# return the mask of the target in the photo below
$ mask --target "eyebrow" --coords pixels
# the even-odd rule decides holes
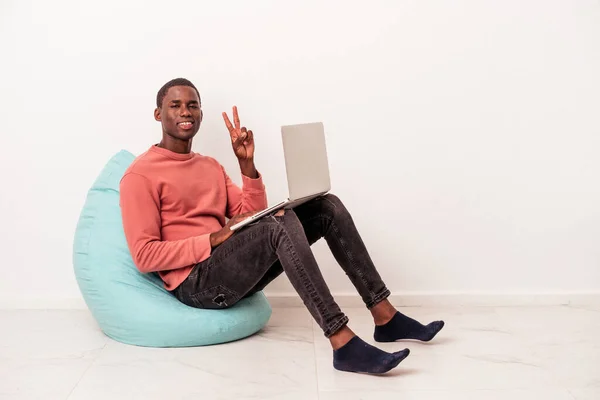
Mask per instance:
[[[175,99],[177,100],[171,100],[171,103],[181,103],[181,100]],[[195,103],[197,103],[198,105],[199,102],[195,100],[192,100],[188,102],[188,104]]]

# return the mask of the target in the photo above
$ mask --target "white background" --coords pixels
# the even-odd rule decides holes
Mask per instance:
[[[34,300],[50,303],[79,297],[71,261],[73,233],[86,192],[107,160],[122,148],[138,154],[160,140],[160,126],[152,117],[157,89],[173,77],[192,79],[201,92],[205,117],[193,149],[217,158],[237,181],[241,182],[220,113],[238,105],[243,124],[254,130],[257,144],[256,162],[265,179],[271,204],[286,197],[286,186],[279,129],[282,124],[323,121],[326,129],[333,190],[348,206],[384,279],[395,294],[482,293],[510,294],[600,292],[600,4],[596,1],[309,1],[295,2],[261,1],[140,1],[64,2],[2,0],[0,7],[0,104],[2,141],[0,301],[18,303]],[[353,288],[322,243],[314,248],[333,293],[353,293]],[[267,289],[268,295],[294,291],[283,277]]]

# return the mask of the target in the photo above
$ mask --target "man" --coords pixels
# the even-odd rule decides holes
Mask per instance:
[[[281,211],[233,233],[229,227],[255,212],[267,207],[265,187],[254,163],[255,144],[252,131],[241,126],[237,110],[233,107],[233,124],[227,114],[223,116],[242,175],[242,189],[232,182],[222,166],[214,158],[191,152],[192,141],[199,129],[203,116],[199,92],[189,80],[178,78],[167,83],[159,90],[154,117],[162,126],[162,140],[136,159],[123,176],[120,187],[121,205],[125,235],[136,266],[143,273],[156,272],[179,301],[191,307],[218,309],[230,307],[243,298],[262,290],[283,271],[332,345],[334,367],[339,370],[366,373],[384,373],[397,366],[409,353],[408,349],[387,353],[361,340],[348,326],[348,319],[333,299],[309,245],[324,237],[333,254],[358,291],[374,319],[374,339],[382,343],[403,339],[430,341],[444,325],[443,321],[435,321],[426,326],[398,312],[387,299],[390,294],[374,265],[348,211],[339,198],[331,194],[314,199],[291,210]]]

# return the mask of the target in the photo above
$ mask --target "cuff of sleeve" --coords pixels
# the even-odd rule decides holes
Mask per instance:
[[[203,261],[210,257],[212,250],[210,242],[210,234],[202,234],[204,235],[197,236],[194,245],[194,254],[195,262],[198,263]]]
[[[255,180],[242,174],[242,177],[243,189],[248,189],[253,190],[264,191],[265,187],[263,181],[261,173],[257,171],[258,176]]]

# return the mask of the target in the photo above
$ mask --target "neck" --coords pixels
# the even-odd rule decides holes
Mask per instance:
[[[164,148],[173,152],[183,154],[187,154],[191,152],[192,144],[192,140],[182,140],[174,138],[163,132],[163,137],[161,141],[158,145],[159,147]]]

